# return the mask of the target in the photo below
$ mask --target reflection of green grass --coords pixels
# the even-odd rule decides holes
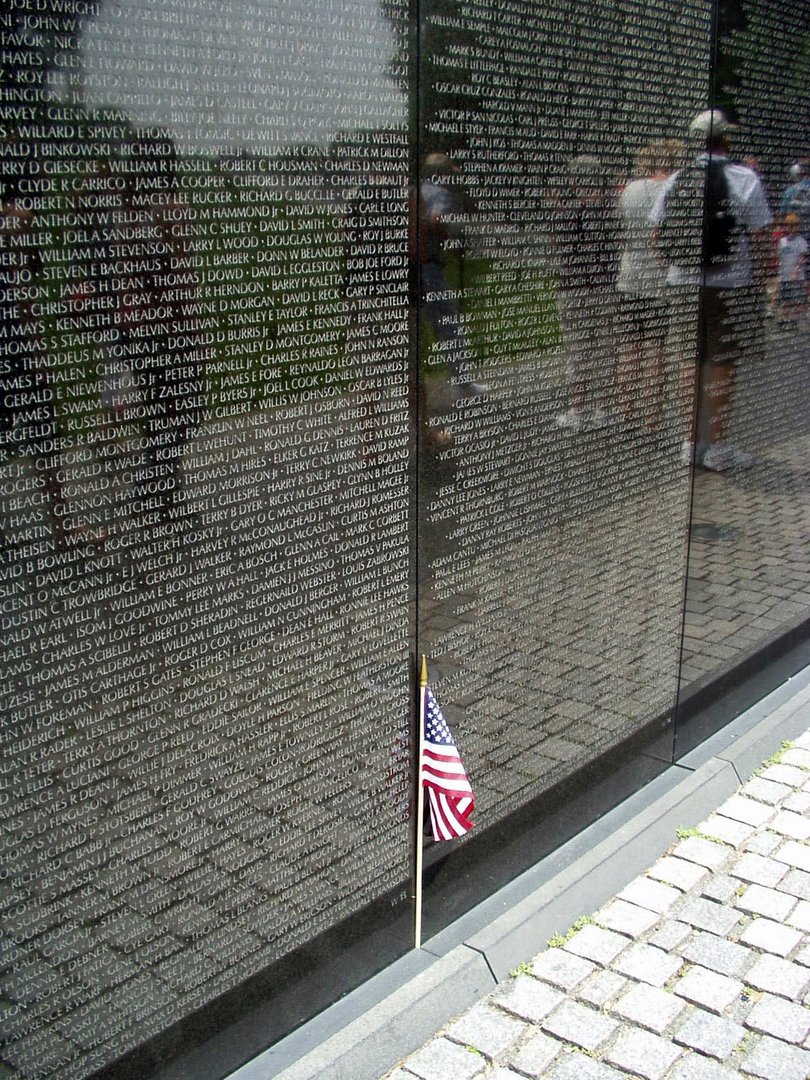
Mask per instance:
[[[448,284],[463,293],[462,310],[465,317],[467,339],[473,352],[485,371],[488,356],[492,355],[494,349],[511,364],[541,355],[559,344],[560,336],[554,277],[542,268],[508,270],[488,259],[463,257],[449,260],[446,269]],[[427,345],[431,343],[433,336],[427,333]]]

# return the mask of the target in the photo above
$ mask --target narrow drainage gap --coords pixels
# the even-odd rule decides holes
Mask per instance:
[[[491,965],[487,955],[483,950],[474,947],[465,942],[463,943],[464,947],[476,953],[482,957],[492,978],[494,987],[498,985],[499,981]]]

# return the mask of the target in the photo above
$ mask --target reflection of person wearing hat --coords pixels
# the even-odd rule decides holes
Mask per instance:
[[[788,213],[784,219],[784,232],[777,244],[780,301],[779,312],[780,318],[796,326],[803,312],[807,285],[807,269],[808,242],[800,231],[800,219],[797,213]]]
[[[666,271],[651,244],[649,215],[661,189],[683,158],[684,144],[676,140],[657,140],[639,149],[635,156],[634,175],[624,187],[619,198],[618,208],[622,229],[623,248],[616,283],[618,295],[617,324],[619,331],[619,360],[616,371],[617,390],[623,418],[628,426],[642,425],[648,433],[659,431],[662,420],[664,380],[664,352],[669,324],[668,306],[670,297],[665,281]]]
[[[729,122],[722,111],[718,109],[708,109],[697,115],[689,125],[689,138],[706,142],[727,137],[738,130],[737,126]]]
[[[736,129],[719,109],[706,110],[695,117],[689,127],[689,137],[697,145],[695,161],[707,173],[720,167],[726,191],[724,213],[732,218],[734,227],[727,255],[706,265],[687,266],[672,262],[667,273],[667,285],[678,287],[689,296],[689,289],[699,286],[698,411],[693,439],[684,443],[684,460],[721,472],[733,466],[748,467],[753,463],[750,455],[729,444],[728,438],[736,365],[751,344],[751,330],[762,304],[767,268],[768,229],[772,219],[762,183],[754,170],[729,161],[730,137]],[[660,193],[649,219],[658,230],[667,218],[667,199],[677,186],[681,170],[669,179]],[[692,366],[684,360],[681,371],[685,387],[688,383],[691,398]]]
[[[428,154],[423,163],[419,203],[419,211],[422,218],[420,259],[421,309],[430,324],[437,340],[444,348],[455,395],[461,397],[479,396],[488,393],[488,387],[470,380],[471,353],[461,329],[461,311],[446,277],[444,267],[444,251],[450,241],[457,250],[461,246],[462,230],[458,220],[462,209],[459,197],[453,186],[453,180],[461,171],[445,153]]]

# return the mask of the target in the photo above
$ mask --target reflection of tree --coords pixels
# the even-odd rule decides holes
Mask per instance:
[[[734,34],[746,31],[746,21],[740,0],[720,0],[717,6],[716,24],[717,28],[717,43],[714,68],[712,75],[711,98],[712,104],[723,109],[728,116],[736,118],[733,89],[738,83],[738,61],[734,54],[732,43]]]
[[[537,173],[537,151],[541,144],[545,167],[585,151],[623,162],[647,138],[682,134],[688,117],[708,102],[710,20],[705,5],[672,0],[642,5],[630,0],[558,1],[527,12],[525,3],[502,2],[474,9],[460,0],[432,0],[422,6],[419,46],[421,129],[424,153],[438,148],[454,154],[470,146],[478,122],[489,139],[502,135],[515,153],[509,167],[515,173]]]
[[[727,79],[722,91],[745,129],[745,151],[759,156],[772,177],[783,179],[787,165],[798,156],[807,153],[807,117],[810,110],[810,9],[799,0],[735,0],[739,15],[722,41],[722,69]]]
[[[388,66],[388,76],[400,89],[404,95],[409,95],[411,87],[411,60],[415,53],[412,47],[413,37],[413,27],[408,4],[400,0],[379,0],[381,14],[393,32],[395,44],[394,51]]]
[[[47,140],[52,157],[78,163],[99,156],[98,148],[106,141],[108,154],[114,155],[128,138],[131,128],[129,118],[120,110],[111,108],[88,110],[84,107],[81,40],[85,25],[98,15],[104,0],[63,0],[57,5],[43,5],[40,0],[19,0],[11,14],[12,26],[4,35],[3,89],[6,109],[19,101],[32,111],[24,115],[34,118],[38,128],[35,136],[38,141]],[[57,71],[66,71],[72,91],[68,100],[56,102],[51,98],[48,85]],[[10,109],[4,119],[9,127],[22,125],[17,134],[26,139],[25,120],[20,120]],[[55,145],[60,142],[73,144],[73,151],[65,154],[55,153]],[[97,147],[93,153],[77,154],[75,148],[92,143]],[[112,138],[102,134],[118,128],[122,132]],[[53,112],[58,107],[58,118]]]
[[[13,21],[10,35],[5,46],[8,51],[4,57],[3,79],[6,90],[26,90],[26,97],[31,91],[41,95],[51,71],[63,65],[68,54],[72,54],[72,64],[80,59],[79,43],[84,23],[97,15],[104,0],[64,0],[58,5],[47,5],[47,17],[43,17],[43,5],[32,0],[22,0],[11,13]]]
[[[470,65],[470,55],[479,48],[480,32],[464,29],[459,0],[435,0],[422,6],[423,17],[419,29],[418,57],[419,61],[418,80],[421,156],[439,150],[454,157],[467,141],[466,132],[453,130],[455,113],[462,111],[472,120],[481,117],[483,87],[476,87]],[[455,89],[437,89],[446,85]]]

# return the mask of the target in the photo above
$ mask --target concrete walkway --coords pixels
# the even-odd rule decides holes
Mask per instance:
[[[548,941],[550,946],[517,968],[493,992],[458,1017],[386,1075],[387,1080],[521,1080],[544,1077],[554,1080],[608,1080],[629,1075],[655,1080],[730,1080],[734,1077],[807,1080],[810,1069],[810,730],[780,747],[753,776],[696,827],[682,832],[673,846],[594,914],[571,911],[573,925]]]
[[[597,821],[459,919],[233,1073],[228,1080],[522,1080],[538,1078],[585,1080],[633,1075],[664,1080],[756,1077],[806,1080],[810,1068],[810,852],[810,665],[805,667]],[[164,1080],[184,1080],[194,1072],[188,1068]]]

